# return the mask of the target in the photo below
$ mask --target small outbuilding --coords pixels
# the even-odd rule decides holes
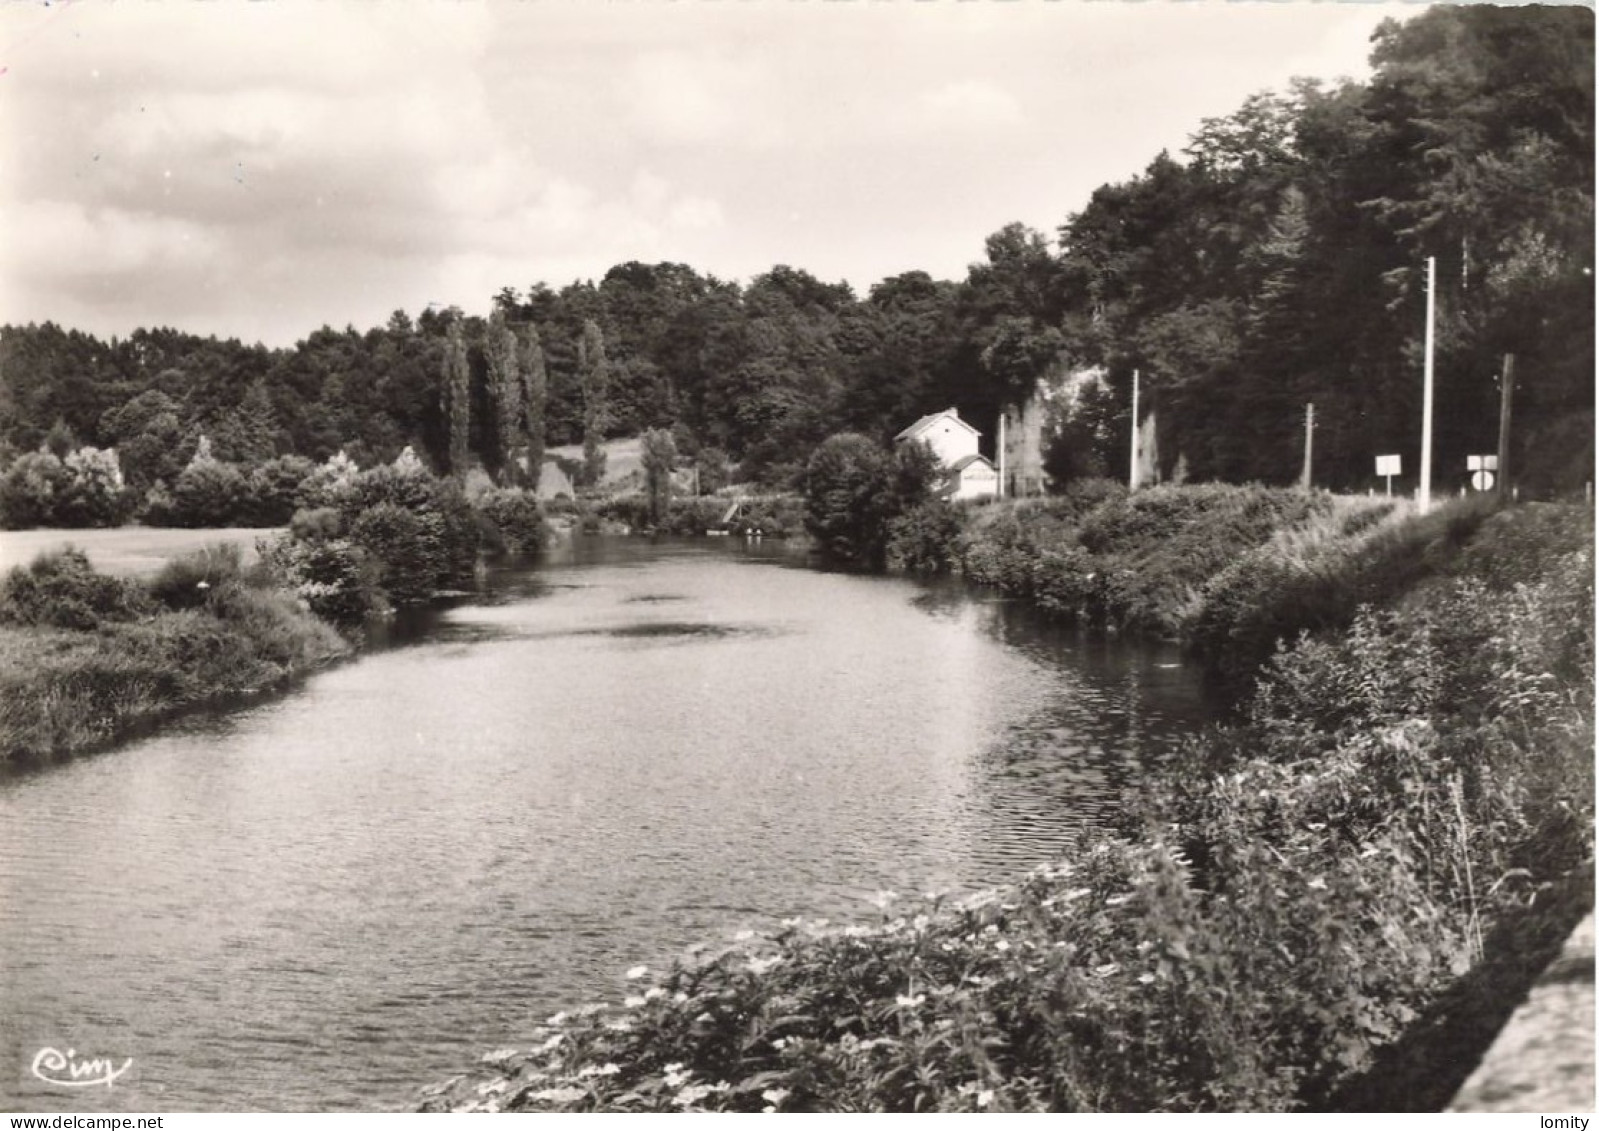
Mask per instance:
[[[995,497],[998,493],[999,475],[992,463],[979,453],[963,457],[948,469],[946,480],[939,493],[945,498],[952,500]]]

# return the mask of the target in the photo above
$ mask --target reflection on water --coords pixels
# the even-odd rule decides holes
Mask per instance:
[[[1138,647],[1043,625],[1020,607],[957,587],[817,572],[771,547],[578,538],[534,566],[513,562],[489,574],[490,600],[395,618],[377,651],[284,699],[0,785],[0,1051],[0,1100],[21,1109],[377,1109],[409,1106],[419,1085],[453,1074],[491,1046],[512,1045],[542,1016],[580,1000],[615,993],[627,965],[667,960],[687,945],[792,915],[859,916],[876,890],[954,890],[995,882],[1066,851],[1078,830],[1106,818],[1120,788],[1210,715],[1193,674],[1167,649]],[[112,1090],[51,1091],[27,1071],[34,1052],[48,1044],[135,1062]]]

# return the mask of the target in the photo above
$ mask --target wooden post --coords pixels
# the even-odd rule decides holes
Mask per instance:
[[[1133,375],[1132,403],[1131,450],[1130,465],[1129,490],[1136,490],[1138,486],[1139,470],[1139,427],[1138,412],[1139,390],[1139,371],[1135,368]]]
[[[1429,256],[1427,262],[1427,291],[1425,341],[1423,411],[1421,451],[1421,462],[1419,472],[1418,509],[1423,515],[1429,512],[1431,504],[1432,427],[1434,395],[1434,340],[1436,259]]]
[[[1501,501],[1509,499],[1510,439],[1515,354],[1505,353],[1501,381],[1501,402],[1497,454],[1497,493]]]
[[[1311,490],[1312,476],[1314,413],[1314,403],[1307,403],[1305,420],[1304,459],[1300,483],[1301,489],[1307,491]]]

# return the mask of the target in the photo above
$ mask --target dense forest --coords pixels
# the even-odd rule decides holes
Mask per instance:
[[[1437,470],[1447,486],[1467,455],[1495,450],[1502,357],[1517,358],[1513,468],[1524,493],[1580,489],[1594,462],[1594,14],[1578,7],[1439,7],[1374,33],[1371,80],[1330,85],[1308,80],[1251,97],[1230,117],[1203,120],[1181,154],[1160,153],[1131,180],[1102,186],[1051,235],[1014,223],[987,237],[983,257],[957,282],[910,271],[873,285],[866,296],[785,265],[738,285],[675,263],[621,263],[595,282],[503,288],[483,318],[443,309],[395,313],[383,327],[316,330],[291,348],[274,349],[154,327],[108,341],[49,323],[0,329],[0,459],[8,464],[46,444],[63,459],[81,446],[115,449],[125,481],[137,491],[172,482],[206,439],[211,457],[248,468],[287,455],[322,461],[342,449],[361,467],[392,460],[409,445],[440,472],[474,461],[505,482],[521,448],[672,428],[682,454],[723,453],[747,480],[783,483],[827,435],[849,430],[886,439],[921,414],[953,405],[991,437],[998,411],[1043,383],[1051,389],[1049,469],[1058,481],[1125,468],[1132,373],[1156,419],[1162,478],[1291,483],[1299,474],[1305,404],[1316,404],[1316,483],[1349,490],[1371,486],[1374,454],[1401,451],[1412,471],[1420,425],[1426,258],[1437,258]]]

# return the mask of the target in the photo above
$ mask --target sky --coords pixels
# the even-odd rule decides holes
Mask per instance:
[[[1228,115],[1256,90],[1284,88],[1292,76],[1367,78],[1370,33],[1383,18],[1415,15],[1418,5],[1296,2],[769,0],[14,0],[0,6],[0,323],[51,322],[108,336],[155,325],[287,346],[322,325],[368,327],[434,303],[483,314],[500,288],[597,280],[615,263],[677,261],[723,279],[745,279],[783,263],[866,293],[874,282],[910,269],[956,279],[983,256],[984,237],[1015,220],[1051,234],[1099,185],[1136,176],[1163,147],[1177,153],[1205,117]]]

